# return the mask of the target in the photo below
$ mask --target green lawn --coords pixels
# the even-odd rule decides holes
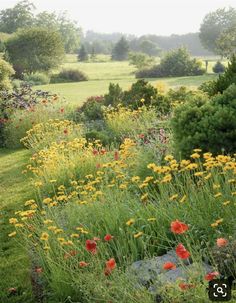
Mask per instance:
[[[108,91],[108,87],[110,83],[117,83],[124,89],[129,88],[136,80],[133,76],[129,78],[118,79],[114,79],[92,80],[84,82],[69,83],[49,84],[50,85],[37,86],[37,89],[40,89],[57,93],[62,97],[63,97],[69,102],[74,105],[79,105],[85,101],[89,96],[96,95],[100,95],[105,93]],[[210,74],[208,75],[188,77],[149,79],[148,80],[155,86],[157,82],[164,82],[170,87],[175,87],[179,86],[184,85],[194,88],[198,87],[202,83],[216,78],[216,75]],[[99,65],[100,63],[96,63]]]
[[[26,180],[24,175],[21,173],[25,166],[28,160],[30,155],[27,150],[21,150],[13,151],[4,149],[0,149],[0,168],[1,166],[0,176],[0,244],[0,303],[30,303],[35,301],[32,298],[30,282],[29,263],[26,253],[23,248],[24,243],[19,244],[14,238],[9,238],[7,235],[13,231],[8,222],[9,218],[14,217],[14,212],[19,209],[27,198],[32,198],[32,193],[30,185]],[[15,286],[18,290],[16,295],[9,296],[8,289]]]

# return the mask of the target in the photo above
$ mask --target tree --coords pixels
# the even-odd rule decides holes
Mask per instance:
[[[22,73],[33,73],[37,71],[48,71],[53,68],[57,67],[62,61],[64,56],[64,50],[62,41],[60,36],[58,32],[52,31],[47,29],[39,28],[31,28],[29,29],[19,30],[16,35],[9,39],[6,43],[6,48],[9,59],[13,65],[18,77],[22,76]]]
[[[32,26],[33,22],[33,9],[35,8],[33,4],[27,0],[22,0],[24,1],[21,1],[12,8],[10,8],[0,11],[0,30],[1,32],[10,33],[16,32],[17,29]]]
[[[2,59],[0,59],[0,91],[2,90],[6,90],[11,88],[10,77],[15,73],[12,67],[9,63]]]
[[[78,60],[81,61],[87,61],[88,59],[88,54],[86,50],[84,45],[81,45],[81,46],[78,53]]]
[[[67,18],[65,13],[61,14],[63,15],[58,16],[54,13],[49,13],[44,11],[35,16],[34,25],[37,26],[47,28],[51,28],[49,29],[57,31],[60,33],[64,46],[66,54],[67,53],[72,53],[78,49],[80,43],[81,29],[79,28],[78,27],[76,22],[72,21]]]
[[[156,56],[160,53],[160,49],[157,45],[157,44],[149,40],[143,40],[140,44],[140,48],[142,52],[150,56]]]
[[[126,41],[125,37],[122,37],[115,45],[112,51],[112,60],[116,60],[121,61],[126,60],[128,57],[129,46],[127,40]]]
[[[236,22],[235,25],[234,25],[226,30],[223,31],[220,35],[216,42],[217,48],[218,48],[221,55],[229,58],[234,54],[236,54]]]
[[[132,52],[134,53],[129,53],[129,59],[130,65],[134,65],[137,69],[142,69],[147,68],[154,64],[154,58],[147,55],[143,53],[136,53]]]
[[[230,7],[227,11],[224,7],[223,9],[219,9],[206,15],[200,28],[200,32],[199,36],[202,43],[205,48],[215,53],[216,54],[221,54],[221,51],[218,46],[217,41],[220,37],[223,32],[228,30],[230,28],[235,25],[236,21],[236,9]]]

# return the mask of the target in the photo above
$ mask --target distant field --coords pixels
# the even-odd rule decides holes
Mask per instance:
[[[128,61],[118,62],[110,61],[108,56],[97,57],[99,58],[97,59],[104,62],[78,62],[76,56],[77,55],[67,55],[66,61],[61,68],[70,68],[82,70],[87,75],[90,81],[83,82],[71,83],[49,84],[50,85],[37,86],[37,88],[54,92],[59,94],[69,102],[74,105],[79,105],[85,101],[90,95],[100,95],[106,93],[108,90],[109,83],[117,83],[124,89],[126,89],[132,85],[136,80],[134,74],[135,68],[130,65]],[[173,87],[184,85],[196,88],[202,83],[214,79],[217,75],[211,74],[212,70],[212,66],[216,63],[216,58],[204,58],[201,60],[209,60],[208,69],[208,74],[201,76],[171,78],[162,78],[148,79],[154,86],[158,82],[165,82],[168,86]]]

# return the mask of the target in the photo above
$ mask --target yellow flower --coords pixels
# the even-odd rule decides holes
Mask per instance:
[[[19,221],[15,218],[10,218],[9,221],[10,224],[15,224]]]
[[[215,194],[214,197],[216,198],[222,196],[222,193],[219,192]]]
[[[35,200],[31,199],[33,200],[30,200],[26,201],[24,205],[27,206],[32,204],[35,203]]]
[[[203,172],[196,172],[195,171],[194,176],[198,176],[196,177],[201,176],[205,173]]]
[[[137,182],[141,179],[140,178],[139,176],[135,176],[131,178],[131,181],[133,182]]]
[[[190,156],[190,157],[194,159],[196,159],[200,158],[200,155],[197,153],[195,153]]]
[[[202,151],[202,149],[199,149],[197,148],[193,150],[193,152],[198,153]]]
[[[44,204],[48,204],[52,202],[52,199],[50,198],[45,198],[43,201]]]
[[[57,227],[55,226],[48,226],[48,230],[49,230],[53,231],[57,229]]]
[[[141,196],[141,201],[143,201],[147,200],[148,194],[149,193],[146,193]]]
[[[143,234],[143,232],[139,232],[135,234],[134,233],[134,238],[138,238],[142,236]]]
[[[45,224],[49,224],[53,222],[52,220],[48,219],[46,220],[44,220],[43,223]]]
[[[13,232],[7,235],[10,237],[12,237],[16,235],[16,231]]]
[[[79,238],[79,234],[72,233],[70,236],[72,238]]]
[[[156,218],[152,217],[150,218],[148,218],[147,221],[152,222],[152,221],[156,221]]]
[[[63,231],[63,229],[58,229],[60,228],[54,230],[55,235],[56,234],[64,232]]]
[[[218,225],[218,223],[213,223],[212,222],[211,227],[217,227]]]
[[[175,200],[176,198],[177,200],[178,194],[175,194],[173,195],[168,199],[171,201]]]
[[[42,248],[47,251],[48,250],[50,250],[50,247],[47,245],[46,245]]]
[[[206,180],[207,180],[211,178],[212,174],[210,173],[203,178]]]
[[[183,203],[187,198],[187,196],[185,195],[180,199],[180,203]]]
[[[128,226],[132,226],[130,225],[134,224],[135,220],[133,219],[131,219],[127,221],[126,224]]]
[[[40,240],[45,241],[47,241],[49,237],[49,234],[45,232],[44,231],[41,235]]]
[[[224,206],[225,206],[231,203],[230,202],[229,200],[226,201],[222,203]]]
[[[17,223],[16,225],[15,223],[15,227],[20,227],[20,228],[24,226],[25,225],[21,223]]]

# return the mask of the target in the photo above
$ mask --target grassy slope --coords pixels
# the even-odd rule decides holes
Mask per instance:
[[[8,235],[12,230],[8,222],[9,218],[14,216],[14,212],[20,208],[24,201],[28,198],[32,197],[30,185],[25,179],[24,175],[21,173],[25,166],[29,158],[29,152],[25,150],[9,151],[11,150],[0,149],[0,228],[0,303],[26,303],[33,302],[30,289],[29,266],[27,256],[22,246],[19,245],[14,238],[9,238]],[[7,289],[11,287],[16,287],[18,291],[18,294],[13,296],[8,297]]]
[[[130,65],[128,61],[120,62],[115,62],[111,61],[105,62],[77,62],[76,57],[72,55],[68,55],[66,63],[61,68],[67,68],[78,69],[84,72],[88,75],[89,81],[83,82],[71,83],[53,84],[38,86],[36,87],[44,90],[48,90],[59,94],[72,104],[75,105],[79,105],[90,96],[95,95],[100,95],[106,93],[108,90],[109,83],[118,83],[124,90],[130,87],[132,83],[136,81],[134,74],[135,68]],[[148,79],[154,86],[158,82],[165,82],[168,86],[172,87],[184,85],[196,88],[204,81],[208,81],[215,78],[216,76],[208,73],[207,75],[191,77],[163,78]],[[211,70],[212,62],[209,62],[209,73]]]

